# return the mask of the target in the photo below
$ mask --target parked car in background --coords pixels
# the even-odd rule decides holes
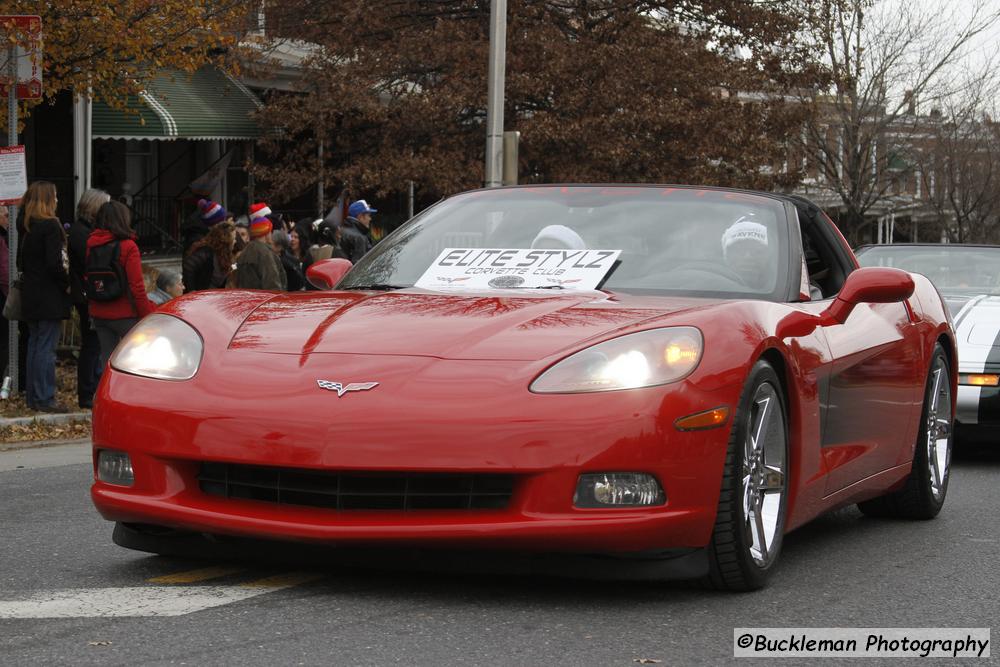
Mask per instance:
[[[863,246],[856,251],[861,266],[898,268],[928,277],[941,293],[949,307],[958,341],[959,372],[956,413],[955,417],[959,439],[997,442],[1000,437],[1000,246],[953,244],[890,244]]]

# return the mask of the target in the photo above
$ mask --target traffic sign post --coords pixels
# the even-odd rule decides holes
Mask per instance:
[[[0,15],[0,25],[8,39],[7,79],[0,86],[0,93],[8,96],[8,140],[5,154],[13,158],[12,163],[20,156],[19,170],[24,162],[23,147],[18,147],[18,99],[37,99],[42,97],[42,24],[40,16],[24,15]],[[16,396],[19,389],[18,382],[18,323],[13,321],[8,323],[9,357],[3,387],[12,395]],[[15,193],[13,197],[7,197],[3,203],[10,202],[8,222],[9,267],[11,282],[17,273],[16,264],[18,242],[17,215],[20,194]],[[15,180],[24,182],[26,190],[26,174],[12,168],[9,173],[0,174],[0,180],[12,185]]]
[[[19,354],[18,349],[18,322],[11,320],[8,324],[8,331],[9,351],[6,376],[3,382],[12,396],[16,396],[19,390],[18,373]],[[14,203],[9,206],[8,225],[9,281],[12,285],[14,277],[17,273],[17,266],[16,262],[18,241],[17,218],[18,205]],[[17,87],[13,85],[8,85],[8,148],[17,145],[18,114]],[[8,48],[8,68],[9,82],[16,81],[18,45],[14,44]]]

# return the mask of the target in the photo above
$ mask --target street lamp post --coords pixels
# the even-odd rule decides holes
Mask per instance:
[[[485,164],[485,187],[499,187],[502,182],[503,158],[504,97],[506,32],[506,0],[491,0],[489,65],[488,86],[486,159]]]

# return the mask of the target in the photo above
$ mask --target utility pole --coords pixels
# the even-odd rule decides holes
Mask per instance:
[[[17,94],[18,72],[18,44],[12,41],[8,48],[8,146],[12,147],[18,145],[18,99]],[[9,340],[9,354],[6,366],[10,382],[7,389],[11,396],[16,396],[19,390],[18,375],[19,350],[18,322],[11,320],[8,324],[8,330],[2,335],[7,335]],[[18,240],[17,219],[18,205],[9,206],[8,221],[9,269],[11,280],[17,275],[16,262]],[[4,382],[7,378],[0,378]]]
[[[324,165],[324,141],[321,137],[318,142],[317,153],[318,168],[317,197],[318,217],[321,218],[325,217],[325,188]]]
[[[488,90],[486,159],[485,164],[485,186],[490,188],[501,186],[503,164],[504,91],[505,75],[506,27],[506,0],[491,0]]]

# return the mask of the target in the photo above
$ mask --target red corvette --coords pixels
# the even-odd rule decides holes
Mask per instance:
[[[700,577],[720,588],[743,590],[761,587],[776,564],[784,534],[824,512],[856,502],[865,514],[926,519],[939,514],[947,492],[956,378],[956,344],[946,307],[928,279],[891,268],[861,268],[835,227],[813,204],[799,197],[718,189],[652,186],[543,186],[474,191],[443,200],[389,236],[348,272],[343,259],[311,266],[312,280],[337,289],[307,292],[209,291],[178,298],[137,325],[115,352],[101,383],[94,413],[94,502],[103,517],[116,523],[114,541],[126,547],[165,553],[183,536],[206,534],[385,549],[413,546],[577,553],[656,560],[677,576]]]

